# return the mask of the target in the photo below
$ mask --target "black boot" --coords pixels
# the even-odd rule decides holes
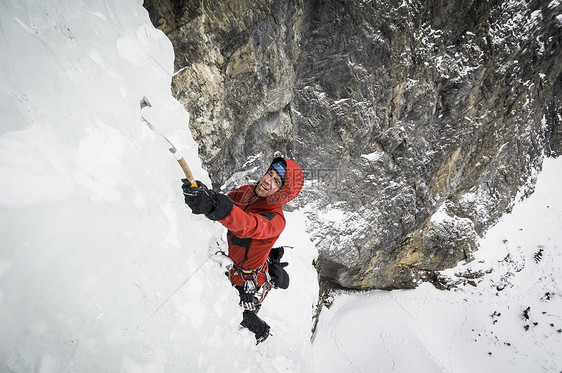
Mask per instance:
[[[258,344],[266,340],[270,334],[270,326],[257,316],[254,312],[246,310],[243,314],[243,319],[240,325],[246,328],[255,334],[257,344]]]

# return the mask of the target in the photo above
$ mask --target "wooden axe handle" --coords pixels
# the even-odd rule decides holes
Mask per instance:
[[[197,187],[197,183],[196,183],[192,173],[189,167],[183,157],[182,156],[179,160],[178,158],[178,162],[184,173],[186,177],[191,183],[190,187]]]

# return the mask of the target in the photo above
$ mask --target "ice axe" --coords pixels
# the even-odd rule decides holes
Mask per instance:
[[[184,173],[187,179],[191,183],[190,187],[197,187],[195,179],[189,167],[183,157],[179,156],[175,147],[165,135],[164,135],[156,128],[141,114],[141,118],[144,123],[154,132],[164,138],[171,147],[169,150],[174,156],[174,157],[178,162]],[[140,106],[141,110],[145,107],[153,107],[148,100],[144,95],[140,101]]]

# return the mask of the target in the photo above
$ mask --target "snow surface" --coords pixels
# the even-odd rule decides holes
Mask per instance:
[[[534,194],[514,207],[512,213],[506,215],[483,238],[472,262],[459,264],[456,268],[443,272],[444,277],[453,278],[462,273],[470,279],[470,274],[488,273],[450,291],[441,291],[426,283],[413,290],[342,293],[336,296],[331,307],[322,311],[314,342],[315,372],[561,372],[562,367],[562,290],[558,280],[562,277],[562,254],[560,244],[562,240],[562,202],[559,191],[562,180],[562,158],[545,160]]]
[[[224,247],[224,227],[191,214],[183,202],[180,186],[182,173],[164,141],[140,121],[139,100],[145,95],[153,105],[141,112],[175,144],[199,180],[210,182],[197,156],[197,146],[188,131],[189,114],[171,97],[170,84],[173,73],[173,49],[168,39],[152,26],[140,0],[2,0],[0,8],[0,175],[0,371],[14,372],[259,372],[363,371],[368,372],[561,371],[561,291],[557,282],[561,274],[560,241],[561,203],[557,193],[562,167],[560,160],[547,160],[534,196],[519,205],[486,236],[475,260],[443,275],[454,279],[454,272],[494,271],[453,291],[438,291],[427,283],[412,291],[340,293],[330,309],[324,308],[313,343],[310,332],[318,288],[312,261],[318,253],[304,230],[306,219],[301,211],[287,213],[288,226],[277,244],[295,247],[286,252],[292,284],[287,291],[272,290],[259,314],[272,326],[273,337],[256,347],[251,333],[239,329],[241,314],[235,294],[213,254]],[[335,225],[342,215],[337,211],[327,211],[324,218]]]

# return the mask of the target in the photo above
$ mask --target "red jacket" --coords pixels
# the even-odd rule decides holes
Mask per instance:
[[[245,185],[231,192],[228,196],[235,202],[231,213],[219,222],[228,229],[227,237],[229,248],[229,256],[237,266],[249,271],[260,269],[257,279],[257,286],[261,286],[265,281],[266,261],[273,246],[285,227],[286,221],[283,213],[282,206],[296,197],[302,188],[304,181],[304,175],[299,166],[293,161],[284,158],[287,166],[284,185],[276,193],[266,198],[259,197],[254,193],[255,185]],[[234,267],[231,271],[232,282],[236,285],[244,286],[243,274]],[[252,275],[245,275],[245,279],[251,279]],[[273,162],[280,161],[277,157]]]

